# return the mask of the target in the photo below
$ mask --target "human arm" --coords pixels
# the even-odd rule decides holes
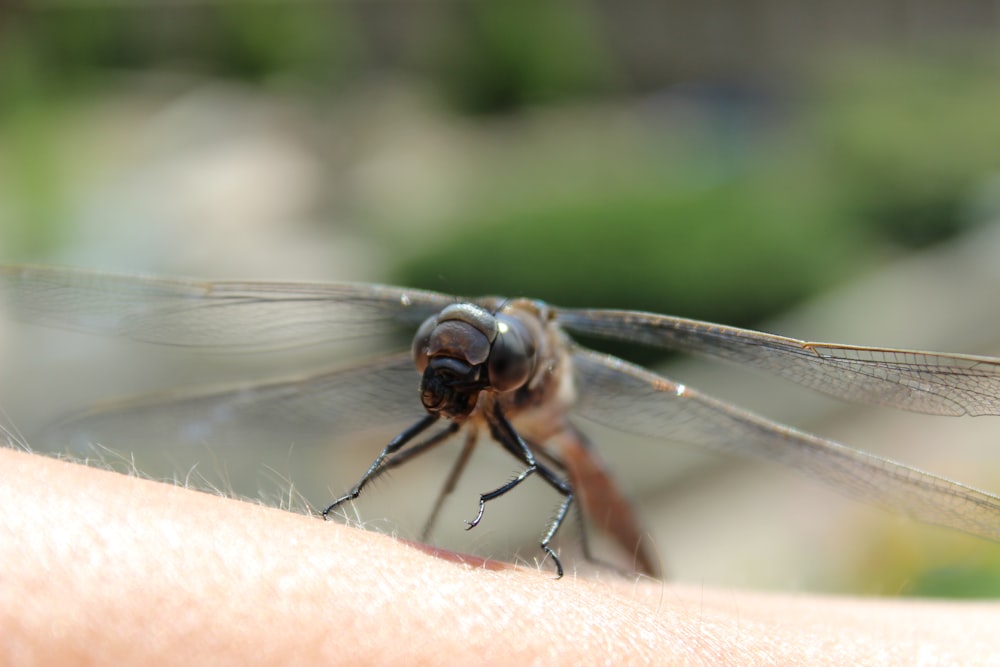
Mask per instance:
[[[386,536],[261,506],[14,450],[0,451],[0,662],[32,664],[535,664],[707,663],[912,664],[919,659],[966,664],[990,660],[1000,619],[1000,605],[758,593],[642,580],[633,583],[610,573],[553,580],[552,572],[433,552]]]

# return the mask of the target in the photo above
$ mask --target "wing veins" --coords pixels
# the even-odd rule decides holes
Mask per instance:
[[[841,399],[874,403],[929,414],[956,415],[1000,415],[1000,358],[811,342],[733,327],[650,313],[604,310],[559,310],[559,321],[571,331],[688,352],[756,368]]]

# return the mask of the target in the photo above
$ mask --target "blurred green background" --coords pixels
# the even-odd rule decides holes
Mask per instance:
[[[209,1],[150,3],[40,0],[0,3],[0,261],[33,261],[211,277],[362,280],[398,283],[464,294],[530,295],[561,304],[644,309],[746,326],[762,323],[896,260],[927,252],[994,222],[1000,146],[1000,63],[995,2],[811,2],[621,3],[556,0],[493,2],[279,2]],[[996,575],[950,575],[936,562],[860,558],[844,568],[862,574],[850,582],[827,576],[812,587],[927,594],[999,594]],[[1000,563],[994,551],[983,551],[987,574]],[[858,312],[861,319],[880,316],[879,308]]]

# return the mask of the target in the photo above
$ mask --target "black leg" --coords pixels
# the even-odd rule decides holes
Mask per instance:
[[[420,540],[426,542],[436,522],[437,518],[445,500],[454,490],[469,460],[477,442],[477,433],[474,428],[469,427],[464,445],[436,499],[432,510],[421,531]]]
[[[382,451],[356,485],[346,494],[334,501],[323,511],[322,515],[326,520],[330,512],[344,502],[356,499],[366,484],[374,477],[378,475],[387,457],[393,455],[414,438],[435,423],[440,418],[436,415],[429,414],[404,431],[390,442]],[[444,433],[450,433],[447,429]]]
[[[439,492],[432,510],[423,527],[419,538],[421,542],[426,542],[432,530],[444,501],[454,489],[470,457],[476,441],[476,430],[469,425],[467,432],[467,438],[462,450],[442,488]],[[430,438],[397,453],[384,461],[382,465],[370,479],[375,480],[390,469],[398,467],[440,444],[452,436],[461,428],[462,424],[455,422],[451,422],[448,427]]]
[[[392,456],[386,459],[376,473],[372,476],[372,480],[376,479],[389,470],[400,466],[442,443],[452,436],[461,428],[461,424],[452,421],[447,428],[425,440],[402,451],[398,451]]]
[[[609,562],[594,556],[590,546],[589,531],[584,513],[578,502],[574,512],[578,528],[581,550],[585,560],[606,569],[628,576],[632,573]],[[551,452],[539,447],[534,447],[536,458],[542,458],[550,463],[552,467],[564,472],[568,469],[566,464]],[[576,488],[571,481],[567,484],[572,489]],[[560,507],[559,513],[564,511],[563,507]]]
[[[551,486],[565,498],[557,514],[540,543],[542,550],[553,559],[557,572],[557,578],[561,578],[564,572],[561,562],[550,545],[553,538],[565,519],[574,498],[573,490],[567,481],[563,479],[550,468],[538,462],[531,449],[506,418],[499,406],[496,406],[488,422],[493,436],[501,445],[527,466],[518,476],[495,490],[481,495],[479,511],[475,519],[467,522],[467,530],[475,527],[482,519],[487,502],[503,495],[518,485],[531,475],[537,473]]]

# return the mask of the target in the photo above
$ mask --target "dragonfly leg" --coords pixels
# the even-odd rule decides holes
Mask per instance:
[[[390,470],[401,466],[411,460],[442,443],[459,430],[462,425],[456,422],[451,422],[447,428],[425,440],[402,451],[397,451],[391,456],[385,459],[380,467],[373,475],[371,480],[377,479]]]
[[[574,460],[572,465],[563,461],[547,446],[542,448],[529,441],[537,458],[544,459],[566,476],[570,486],[574,491],[574,517],[577,523],[580,547],[585,560],[604,569],[615,572],[624,577],[631,578],[638,572],[662,578],[662,572],[646,552],[645,544],[638,536],[635,542],[622,542],[622,546],[632,555],[633,563],[630,568],[624,568],[619,565],[594,555],[591,547],[589,518],[593,505],[587,495],[592,489],[587,486],[589,479],[579,476],[580,469],[579,462]],[[623,519],[630,528],[635,524],[634,517],[619,515],[615,518]],[[572,427],[567,427],[588,446],[589,441]],[[618,541],[617,531],[610,531],[604,526],[597,526],[601,531],[610,533]],[[640,535],[637,529],[630,534]],[[555,437],[562,438],[562,434]]]
[[[433,528],[445,500],[453,491],[470,458],[477,440],[477,431],[471,424],[467,429],[466,440],[462,450],[437,496],[433,507],[420,533],[420,541],[426,542]],[[384,461],[383,465],[377,470],[371,479],[376,479],[388,470],[399,466],[445,441],[462,427],[462,423],[452,422],[446,429],[423,441],[407,449],[400,451]]]
[[[414,438],[438,421],[439,417],[435,415],[429,414],[401,433],[386,446],[358,482],[349,492],[337,499],[322,512],[323,519],[328,519],[330,512],[343,503],[357,498],[366,484],[379,474],[387,458],[393,455]],[[454,431],[448,429],[442,433],[449,434]],[[428,448],[418,446],[422,452]]]
[[[470,428],[466,435],[466,439],[462,449],[436,499],[433,508],[422,529],[420,536],[421,541],[427,542],[445,500],[454,490],[469,460],[477,442],[477,434],[475,429]]]
[[[633,559],[632,570],[655,577],[663,576],[657,556],[650,550],[650,541],[629,499],[616,482],[601,458],[591,445],[589,439],[571,424],[566,424],[564,428],[546,442],[543,452],[554,461],[558,461],[565,471],[572,487],[576,492],[579,500],[577,516],[580,522],[583,552],[586,559],[603,567],[619,569],[591,555],[585,529],[586,518],[594,528],[614,540]]]
[[[531,475],[537,473],[551,486],[564,497],[560,508],[540,543],[540,547],[554,562],[557,572],[557,579],[563,577],[564,571],[560,560],[550,544],[566,517],[574,499],[573,489],[568,482],[547,466],[537,461],[531,449],[506,418],[499,406],[496,406],[489,421],[492,435],[501,445],[527,466],[518,476],[493,491],[481,495],[479,511],[475,519],[466,522],[468,530],[475,527],[481,520],[485,510],[486,503],[506,493],[518,485]]]

